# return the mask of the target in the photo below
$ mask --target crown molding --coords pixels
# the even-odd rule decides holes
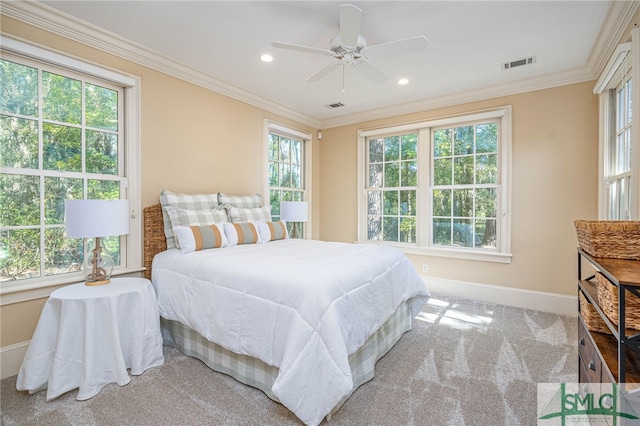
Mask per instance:
[[[422,101],[324,119],[312,117],[254,94],[218,79],[199,70],[176,61],[115,34],[80,20],[34,0],[22,0],[18,1],[2,1],[1,14],[55,34],[194,84],[267,111],[319,129],[328,128],[423,111],[427,110],[550,88],[597,79],[601,73],[640,5],[640,0],[624,1],[614,1],[600,32],[584,69],[565,72],[451,95]]]
[[[593,77],[597,79],[606,67],[608,62],[624,35],[624,33],[640,6],[640,1],[636,0],[630,1],[617,1],[613,2],[611,9],[603,25],[586,64],[586,69],[590,71]]]
[[[8,1],[2,3],[1,13],[6,16],[77,42],[183,80],[251,105],[313,127],[318,129],[321,124],[319,120],[261,97],[223,81],[194,68],[174,60],[113,33],[83,21],[36,1],[28,0]]]

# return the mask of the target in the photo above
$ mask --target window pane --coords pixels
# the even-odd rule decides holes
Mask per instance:
[[[290,141],[289,139],[281,138],[280,143],[280,161],[285,162],[290,162],[291,159],[290,154]]]
[[[86,130],[86,171],[90,173],[94,173],[118,175],[118,138],[117,134]]]
[[[472,223],[472,219],[453,219],[453,246],[474,247],[476,236]]]
[[[279,180],[279,163],[271,161],[269,163],[269,186],[278,186]]]
[[[50,170],[82,172],[82,168],[81,129],[67,126],[43,123],[43,165],[45,169]]]
[[[476,190],[476,212],[475,217],[493,218],[497,217],[497,192],[495,188],[481,188]]]
[[[385,138],[384,143],[384,157],[385,161],[397,161],[399,158],[399,151],[400,147],[399,142],[399,136],[394,136]]]
[[[433,244],[438,245],[451,246],[451,219],[433,218]]]
[[[452,185],[452,158],[440,158],[438,159],[434,159],[434,170],[433,175],[434,181],[434,185]]]
[[[398,191],[383,191],[383,215],[398,215]]]
[[[454,185],[466,185],[474,183],[474,156],[467,156],[463,157],[454,157]]]
[[[442,130],[438,130],[434,132],[434,157],[444,157],[452,155],[451,129],[444,129]]]
[[[381,162],[384,160],[383,153],[383,139],[373,139],[369,141],[369,162],[373,163],[376,162]]]
[[[291,162],[294,164],[298,164],[299,166],[302,162],[302,142],[293,140],[291,142]]]
[[[40,233],[38,229],[19,229],[17,230],[4,230],[0,231],[0,282],[9,281],[40,277]]]
[[[477,219],[476,222],[476,246],[486,248],[497,248],[496,223],[496,219]]]
[[[291,171],[292,187],[295,188],[302,188],[301,169],[302,168],[298,165],[292,165],[291,167]]]
[[[383,183],[383,164],[371,164],[369,167],[369,188],[378,188],[382,187]]]
[[[7,112],[29,116],[38,116],[38,73],[37,69],[1,59],[0,62],[0,73],[1,91],[0,98],[0,111]]]
[[[367,207],[369,215],[374,215],[378,216],[382,215],[382,191],[369,191],[367,199]]]
[[[451,190],[437,190],[433,189],[433,216],[443,216],[450,217],[452,210],[452,200],[451,196],[452,192]]]
[[[5,167],[38,169],[38,135],[37,122],[33,120],[22,119],[4,116],[0,116],[0,166]]]
[[[481,184],[493,184],[497,183],[498,174],[497,161],[497,154],[490,154],[486,155],[478,155],[476,158],[476,183]]]
[[[465,126],[463,127],[459,127],[454,129],[454,155],[465,155],[474,153],[474,126]]]
[[[281,173],[280,186],[283,187],[292,187],[291,182],[291,165],[289,164],[281,164]]]
[[[121,259],[120,252],[121,254],[120,246],[121,238],[118,236],[112,236],[110,237],[102,238],[101,241],[106,250],[111,256],[114,262],[115,267],[121,265]]]
[[[279,138],[278,136],[273,134],[269,134],[269,144],[268,148],[269,154],[269,160],[276,161],[278,160],[279,144]]]
[[[383,217],[383,241],[398,241],[398,217]]]
[[[87,199],[101,199],[106,200],[117,199],[121,198],[120,195],[120,181],[101,180],[89,179],[87,181]]]
[[[82,121],[82,83],[77,80],[44,71],[42,72],[43,102],[42,113],[44,118],[60,122],[80,125]]]
[[[385,175],[384,186],[390,188],[394,187],[398,187],[400,183],[399,176],[399,167],[397,162],[392,163],[384,163],[384,171]]]
[[[476,152],[479,153],[497,152],[497,143],[498,139],[497,130],[497,123],[493,123],[481,124],[476,126]]]
[[[368,216],[367,221],[367,240],[382,240],[382,235],[381,216]]]
[[[83,199],[83,179],[45,177],[45,224],[64,224],[64,199]]]
[[[27,176],[2,174],[0,177],[0,225],[7,226],[19,226],[40,225],[40,190],[39,177],[35,176]]]
[[[83,239],[77,239],[67,238],[64,233],[64,228],[58,227],[45,230],[45,275],[53,275],[81,271],[83,262]]]
[[[416,161],[406,161],[401,163],[401,186],[417,186],[417,169],[418,169]]]
[[[413,159],[417,159],[417,134],[402,135],[401,155],[401,159],[406,160]]]
[[[405,216],[412,216],[416,215],[416,190],[407,190],[405,191],[400,191],[399,196],[400,194],[400,199],[399,214]]]
[[[86,105],[85,118],[87,126],[107,130],[118,131],[118,92],[113,90],[87,83],[85,87],[85,101]]]
[[[473,217],[473,189],[455,189],[453,192],[453,217]]]
[[[400,217],[400,237],[399,241],[409,243],[416,243],[416,217]]]

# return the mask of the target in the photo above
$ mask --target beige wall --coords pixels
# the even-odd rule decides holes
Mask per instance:
[[[357,131],[454,115],[505,105],[512,105],[512,263],[503,264],[412,255],[409,256],[419,270],[422,263],[428,264],[430,276],[441,278],[562,294],[576,295],[576,251],[577,241],[573,225],[573,219],[594,219],[597,214],[598,100],[592,92],[594,81],[567,86],[417,113],[398,117],[323,130],[324,136],[320,146],[321,172],[320,215],[322,219],[320,238],[324,240],[355,241],[357,237]]]
[[[263,140],[264,120],[269,119],[315,135],[315,129],[189,83],[54,35],[2,16],[1,25],[3,32],[87,60],[141,77],[141,109],[142,205],[147,206],[158,202],[159,193],[164,187],[179,192],[226,192],[232,194],[254,194],[263,192]],[[0,347],[30,340],[45,299],[39,299],[0,307]],[[313,237],[319,237],[318,211],[319,187],[319,145],[313,141],[313,198],[312,203]]]

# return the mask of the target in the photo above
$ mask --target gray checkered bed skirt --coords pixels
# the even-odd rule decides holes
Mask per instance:
[[[273,384],[278,374],[278,368],[267,364],[256,358],[234,353],[204,338],[200,334],[177,321],[167,320],[161,317],[161,325],[164,344],[172,346],[178,349],[186,355],[197,358],[214,370],[231,376],[243,383],[259,389],[272,399],[279,402],[271,390]],[[412,328],[411,310],[408,303],[403,303],[379,329],[367,339],[363,346],[349,357],[354,386],[351,392],[374,377],[375,363],[391,349],[404,333]],[[340,401],[327,417],[336,412],[350,395]]]

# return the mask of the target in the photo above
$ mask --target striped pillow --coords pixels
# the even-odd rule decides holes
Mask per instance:
[[[227,246],[228,242],[222,224],[213,224],[201,226],[196,225],[190,226],[178,226],[173,228],[174,232],[179,244],[181,252],[183,254],[206,249],[219,248]]]
[[[284,221],[268,222],[261,221],[256,223],[258,227],[259,232],[263,242],[266,242],[288,238],[288,235],[286,225]]]
[[[246,222],[244,223],[224,223],[224,229],[229,246],[245,244],[252,244],[261,243],[262,240],[257,228],[253,222]]]

